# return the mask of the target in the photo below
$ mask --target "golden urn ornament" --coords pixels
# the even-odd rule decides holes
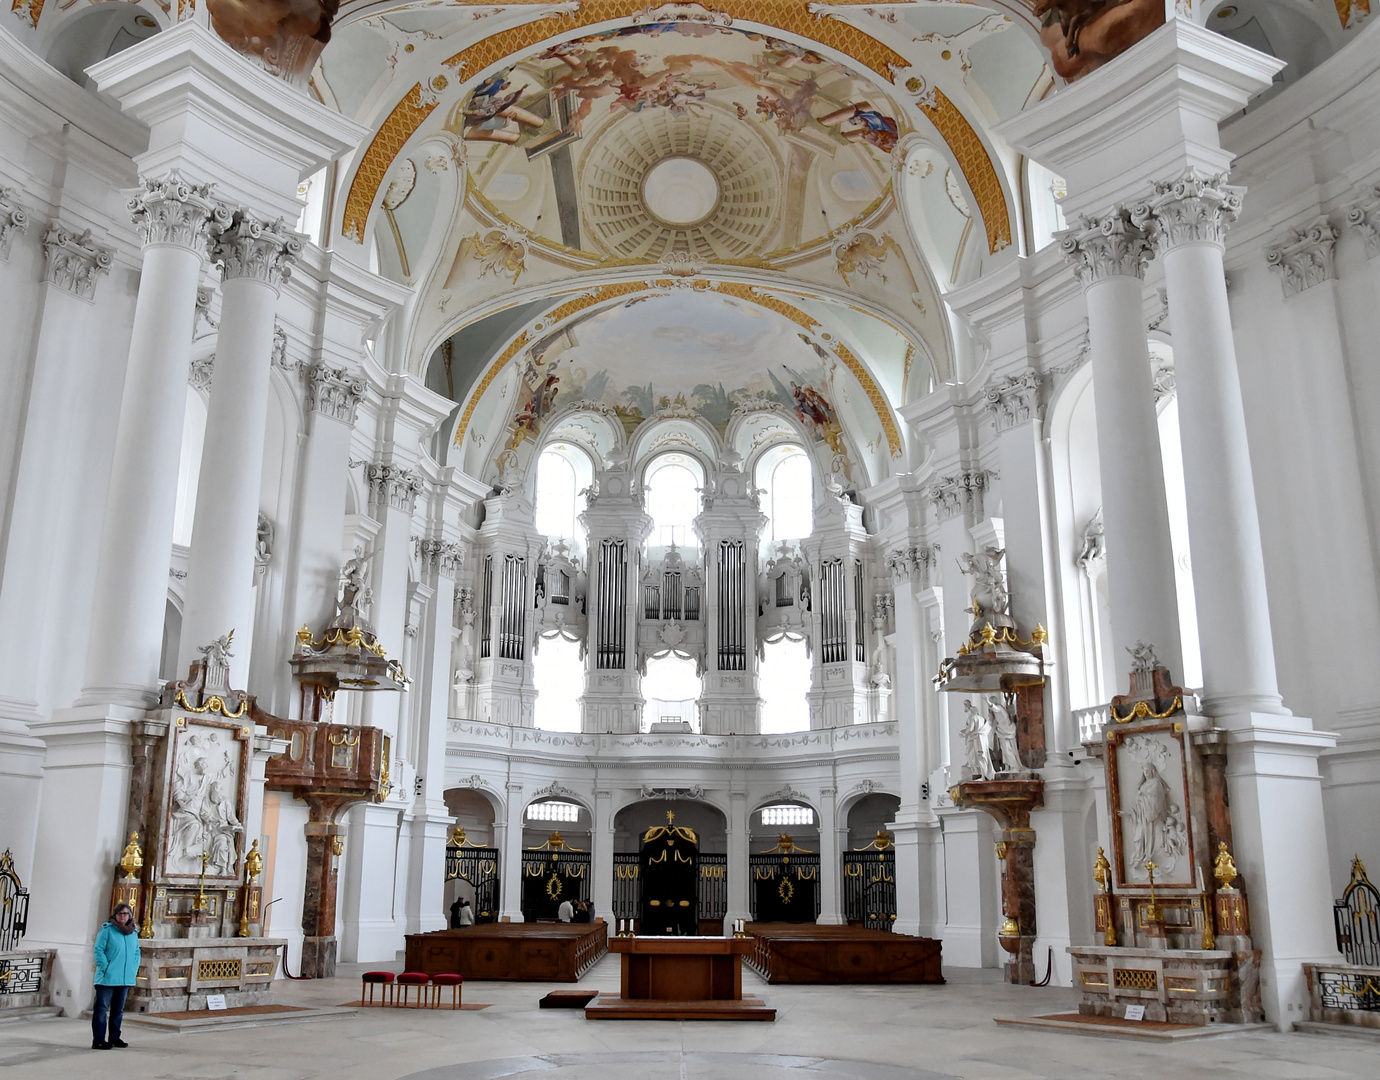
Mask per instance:
[[[132,831],[127,845],[118,864],[126,879],[136,879],[144,861],[141,848],[139,844],[137,831]]]
[[[1214,874],[1220,889],[1230,889],[1239,874],[1225,842],[1219,842],[1219,849],[1214,864]]]

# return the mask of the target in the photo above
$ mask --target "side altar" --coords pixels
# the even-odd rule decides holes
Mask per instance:
[[[265,766],[270,756],[284,748],[254,717],[251,697],[228,686],[231,634],[202,649],[203,658],[192,665],[187,679],[168,684],[152,717],[134,725],[131,782],[127,814],[128,842],[118,865],[111,903],[129,903],[140,928],[142,963],[127,1005],[130,1012],[153,1013],[207,1009],[207,995],[223,995],[229,1008],[268,1003],[282,939],[262,937],[262,889],[257,880],[264,863],[256,840],[246,842],[246,825],[262,802]]]
[[[1225,737],[1196,709],[1192,693],[1175,685],[1148,645],[1137,643],[1128,694],[1114,698],[1099,750],[1104,759],[1112,852],[1110,859],[1100,847],[1093,869],[1097,945],[1070,947],[1075,987],[1083,992],[1079,1010],[1084,1015],[1122,1017],[1129,1005],[1144,1005],[1144,1019],[1196,1025],[1259,1022],[1264,1018],[1259,995],[1259,952],[1252,947],[1246,890],[1231,857],[1231,815],[1227,798]]]

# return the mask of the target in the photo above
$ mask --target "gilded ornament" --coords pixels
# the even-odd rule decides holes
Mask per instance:
[[[135,879],[144,862],[142,851],[139,844],[137,830],[130,833],[129,841],[118,864],[126,879]]]
[[[1214,862],[1214,874],[1220,889],[1230,889],[1233,883],[1240,875],[1225,842],[1219,842],[1219,850]]]
[[[1093,878],[1102,893],[1109,892],[1111,879],[1111,867],[1103,848],[1099,845],[1093,869]]]
[[[245,858],[246,882],[252,884],[262,871],[263,865],[263,859],[259,847],[259,841],[256,839],[252,841],[251,848]]]
[[[343,855],[344,851],[344,840],[342,835],[337,834],[332,837],[332,854],[338,857]]]

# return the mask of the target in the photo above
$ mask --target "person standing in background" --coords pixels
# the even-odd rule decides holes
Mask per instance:
[[[93,1049],[126,1048],[128,1044],[121,1039],[122,1020],[127,994],[136,982],[141,958],[141,951],[132,909],[125,903],[119,903],[98,934],[93,947],[95,962],[95,1000],[92,1013]]]

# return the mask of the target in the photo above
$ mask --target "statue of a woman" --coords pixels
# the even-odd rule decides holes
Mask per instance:
[[[989,742],[990,726],[983,714],[974,707],[971,700],[964,700],[965,720],[961,732],[965,748],[965,772],[968,779],[991,780],[994,775],[990,755]]]

